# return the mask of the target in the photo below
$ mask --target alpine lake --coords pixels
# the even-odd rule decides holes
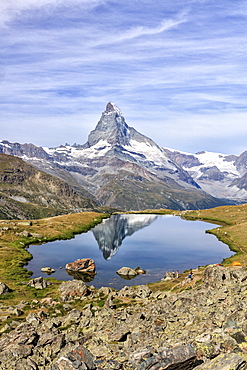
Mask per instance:
[[[30,245],[29,250],[33,258],[26,267],[33,272],[32,278],[49,276],[41,271],[41,267],[52,267],[55,271],[51,276],[59,280],[73,280],[73,276],[69,275],[65,268],[66,264],[82,258],[90,258],[95,261],[96,269],[96,274],[93,279],[86,280],[82,278],[88,285],[92,285],[98,288],[105,286],[120,289],[125,286],[146,284],[156,282],[162,279],[167,271],[177,270],[181,272],[209,264],[221,263],[223,259],[229,257],[234,254],[227,245],[221,242],[213,235],[205,231],[217,227],[217,225],[200,221],[188,221],[176,216],[168,215],[136,214],[126,214],[122,215],[113,215],[86,233],[82,233],[69,240],[56,241],[38,245]],[[141,274],[130,280],[121,278],[116,272],[123,266],[134,268],[139,267],[145,270],[147,274]]]

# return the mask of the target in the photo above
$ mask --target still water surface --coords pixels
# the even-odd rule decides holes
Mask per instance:
[[[40,245],[33,245],[29,247],[29,251],[34,257],[26,267],[33,272],[33,278],[40,276],[46,277],[48,276],[40,271],[42,267],[52,267],[57,271],[51,275],[60,280],[73,280],[72,276],[68,275],[64,268],[67,263],[83,258],[91,258],[95,261],[97,274],[89,284],[98,288],[102,286],[109,286],[119,289],[127,285],[145,284],[158,281],[165,275],[166,271],[178,270],[182,272],[188,269],[213,263],[220,263],[223,259],[233,255],[228,246],[217,240],[215,236],[205,233],[205,230],[215,228],[216,225],[199,221],[187,221],[171,215],[151,215],[118,215],[112,216],[88,232],[76,236],[72,239],[63,241],[56,241]],[[122,279],[115,272],[123,266],[134,268],[138,266],[146,270],[147,274],[138,276],[131,280]]]

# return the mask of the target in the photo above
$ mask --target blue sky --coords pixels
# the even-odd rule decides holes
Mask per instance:
[[[0,0],[0,64],[0,116],[1,132],[0,139],[53,147],[67,143],[85,143],[89,132],[94,129],[107,103],[112,100],[121,110],[128,124],[155,141],[158,145],[193,153],[203,150],[233,154],[240,154],[247,149],[247,2],[243,0],[162,0],[11,0]]]

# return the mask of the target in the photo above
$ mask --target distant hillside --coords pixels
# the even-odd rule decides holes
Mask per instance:
[[[73,188],[63,181],[55,177],[41,171],[17,157],[0,153],[0,219],[32,219],[68,213],[95,209],[97,207],[96,202],[77,193]]]

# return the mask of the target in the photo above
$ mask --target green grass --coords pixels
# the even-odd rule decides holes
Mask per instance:
[[[102,221],[103,218],[107,218],[108,214],[101,214],[94,212],[85,212],[81,213],[71,214],[37,220],[33,220],[30,226],[22,225],[20,221],[0,221],[1,227],[6,226],[9,230],[0,235],[0,270],[1,282],[5,283],[13,292],[4,296],[0,296],[0,302],[8,300],[10,304],[14,304],[21,299],[38,299],[43,298],[52,294],[57,291],[57,286],[60,282],[55,283],[55,279],[51,280],[54,284],[43,290],[37,290],[22,283],[27,283],[32,273],[24,267],[32,257],[26,248],[30,244],[39,242],[39,243],[52,241],[62,239],[64,240],[73,238],[77,234],[86,232],[94,226]],[[24,230],[33,233],[37,233],[42,235],[42,239],[32,238],[24,238],[16,235]]]

